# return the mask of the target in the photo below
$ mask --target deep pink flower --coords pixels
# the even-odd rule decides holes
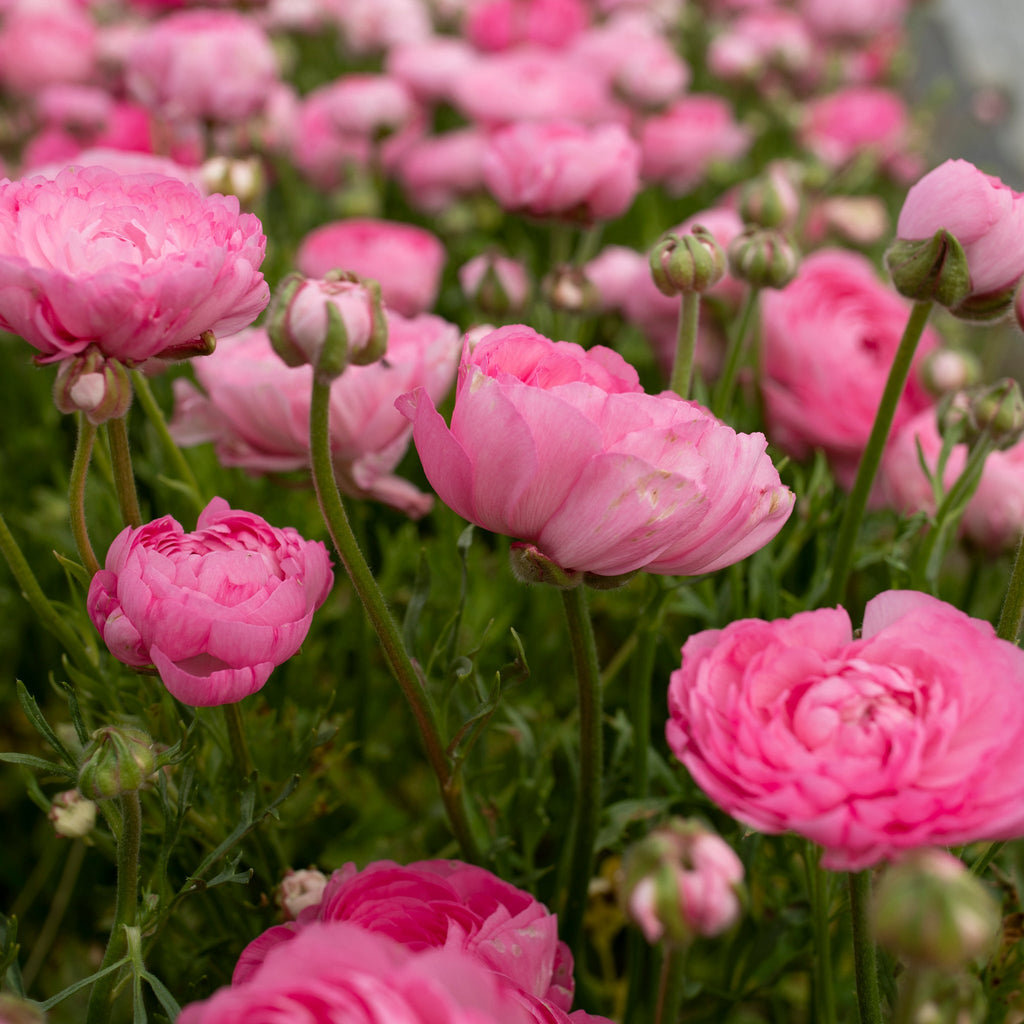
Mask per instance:
[[[949,160],[924,176],[909,190],[897,223],[897,237],[902,240],[927,239],[943,227],[958,239],[967,257],[973,295],[987,295],[1012,287],[1024,273],[1024,196],[1005,185],[997,178],[986,174],[965,160]]]
[[[293,528],[275,529],[254,513],[231,509],[223,498],[214,498],[200,515],[195,532],[187,533],[170,515],[121,532],[109,548],[104,568],[93,576],[87,602],[89,615],[115,657],[133,667],[154,664],[168,690],[184,703],[203,707],[236,702],[263,687],[273,669],[296,653],[308,632],[314,611],[325,601],[333,582],[330,559],[322,542],[306,542]]]
[[[498,130],[492,137],[482,159],[484,182],[504,208],[542,217],[555,217],[591,221],[613,219],[628,210],[639,189],[640,153],[635,143],[621,126],[612,124],[591,128],[570,122],[524,123]]]
[[[429,511],[433,499],[393,472],[409,446],[411,427],[393,406],[397,397],[418,386],[440,403],[451,388],[460,351],[457,327],[431,314],[408,319],[392,313],[387,316],[389,333],[387,359],[367,366],[351,366],[331,384],[331,451],[340,488],[350,496],[382,501],[417,519]],[[214,354],[194,364],[203,393],[184,380],[175,381],[175,413],[170,430],[180,445],[213,442],[221,465],[241,467],[253,473],[289,472],[309,467],[309,416],[312,370],[308,367],[287,367],[274,352],[264,329],[254,329],[222,340]]]
[[[202,196],[197,189],[178,180],[151,174],[121,176],[101,166],[65,170],[52,179],[37,177],[0,184],[0,326],[24,337],[47,361],[65,358],[95,344],[106,356],[133,363],[195,343],[205,331],[232,333],[248,325],[267,304],[270,292],[259,270],[267,244],[257,217],[240,213],[236,197]]]
[[[922,592],[888,591],[867,602],[861,638],[854,640],[848,615],[842,608],[815,610],[777,621],[744,620],[693,635],[682,648],[682,666],[670,677],[668,743],[709,798],[742,822],[767,833],[793,831],[823,846],[825,867],[855,871],[914,847],[1014,838],[1024,833],[1024,766],[1019,755],[1024,736],[1024,651],[996,637],[992,626]]]
[[[452,948],[467,952],[529,995],[567,1012],[573,997],[572,958],[567,946],[558,939],[556,917],[530,895],[484,869],[455,860],[426,860],[403,866],[390,861],[375,862],[360,871],[351,863],[332,874],[320,902],[301,911],[296,922],[270,928],[244,949],[234,972],[233,983],[246,982],[275,947],[292,941],[317,922],[349,922],[370,932],[382,934],[413,950]]]
[[[301,242],[295,260],[297,268],[308,277],[322,277],[335,268],[379,281],[385,304],[405,316],[415,316],[430,309],[436,300],[446,253],[440,239],[428,230],[405,223],[367,218],[353,218],[326,224],[309,233]]]
[[[532,44],[558,49],[568,46],[590,21],[587,6],[580,0],[482,0],[470,7],[463,32],[473,45],[484,51],[499,51],[523,44]]]
[[[802,460],[815,448],[823,448],[842,486],[851,486],[878,407],[888,374],[910,311],[909,303],[883,284],[866,258],[846,250],[824,249],[805,259],[796,278],[782,291],[766,290],[762,296],[763,377],[762,384],[769,438],[790,454]],[[926,354],[938,346],[938,336],[929,327],[921,339],[911,375],[896,410],[893,432],[932,402],[915,371]]]
[[[398,406],[414,423],[414,439],[429,481],[445,503],[476,525],[528,542],[563,569],[612,576],[643,569],[659,573],[689,575],[711,571],[744,558],[773,538],[792,510],[793,496],[780,482],[761,435],[738,434],[701,407],[671,394],[643,394],[635,371],[616,353],[599,345],[587,351],[572,343],[551,341],[518,324],[493,332],[472,348],[465,342],[450,429],[422,390],[400,398]]]

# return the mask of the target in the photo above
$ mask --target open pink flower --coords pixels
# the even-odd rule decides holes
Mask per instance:
[[[104,167],[62,170],[54,179],[40,177],[0,182],[0,327],[22,336],[47,362],[68,357],[94,344],[106,355],[132,364],[194,344],[204,332],[232,333],[250,324],[268,303],[269,290],[259,270],[267,244],[257,217],[240,213],[236,197],[204,196],[193,186],[157,174],[120,175]]]
[[[825,847],[824,865],[837,870],[858,870],[915,847],[1014,838],[1024,833],[1024,764],[1019,756],[1024,734],[1024,651],[996,637],[992,627],[927,594],[890,590],[867,602],[861,638],[854,639],[848,614],[841,608],[816,610],[778,621],[744,620],[693,635],[682,648],[682,664],[669,681],[669,745],[711,800],[745,824],[768,833],[794,831]]]
[[[414,424],[414,439],[428,478],[442,500],[471,523],[530,543],[563,569],[613,577],[638,570],[684,575],[709,572],[742,559],[772,539],[791,513],[794,495],[781,484],[762,435],[738,434],[698,405],[671,394],[644,394],[635,371],[616,353],[599,345],[587,351],[572,343],[551,341],[522,325],[513,325],[490,333],[472,349],[465,342],[450,429],[422,389],[401,398],[397,406]]]
[[[274,668],[296,654],[310,627],[313,613],[325,601],[333,582],[330,559],[322,542],[305,541],[293,528],[275,529],[254,513],[231,509],[223,498],[214,498],[200,515],[195,532],[187,533],[170,515],[121,532],[109,548],[104,568],[93,576],[87,602],[89,614],[114,656],[130,666],[155,665],[167,689],[185,704],[209,706],[236,702],[262,688]]]

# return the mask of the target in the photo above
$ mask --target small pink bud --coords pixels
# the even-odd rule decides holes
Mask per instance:
[[[48,816],[57,835],[69,838],[81,838],[91,832],[95,824],[97,807],[95,803],[82,795],[76,788],[59,793],[53,800]]]
[[[499,317],[523,310],[529,296],[530,283],[523,265],[515,260],[489,253],[479,255],[468,261],[459,271],[459,281],[465,295],[473,300],[484,314]]]
[[[277,893],[277,901],[281,907],[286,920],[294,920],[304,908],[320,904],[328,880],[326,875],[315,869],[302,869],[297,871],[289,869],[282,880]]]
[[[552,308],[569,312],[591,312],[598,308],[600,301],[595,287],[580,269],[567,265],[562,265],[553,269],[542,281],[542,292]]]
[[[127,369],[120,361],[103,356],[97,348],[90,346],[84,353],[64,360],[60,364],[54,386],[54,403],[62,413],[83,412],[91,423],[98,425],[125,415],[132,400],[132,385]]]
[[[963,350],[945,349],[938,349],[927,355],[921,364],[921,380],[933,395],[940,396],[964,390],[977,384],[981,376],[981,363],[974,354]]]

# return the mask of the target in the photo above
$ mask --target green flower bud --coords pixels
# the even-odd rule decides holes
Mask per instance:
[[[53,393],[55,405],[64,414],[82,411],[91,423],[98,425],[125,415],[130,407],[133,393],[128,370],[120,361],[106,357],[94,346],[90,346],[83,353],[64,360],[59,365]]]
[[[719,282],[725,274],[725,254],[709,230],[696,224],[690,232],[682,235],[671,233],[664,237],[653,249],[650,256],[650,268],[655,285],[664,294],[669,296],[687,293],[703,293]]]
[[[141,730],[125,726],[106,726],[94,732],[79,769],[78,788],[85,797],[96,801],[113,798],[145,787],[157,769],[157,760],[153,740]]]
[[[584,573],[566,569],[558,565],[531,544],[516,542],[511,545],[510,554],[510,564],[513,574],[518,581],[525,583],[537,583],[550,585],[562,590],[573,589],[583,582]]]
[[[745,223],[767,228],[782,228],[790,226],[795,222],[800,210],[800,198],[793,179],[798,172],[783,162],[775,162],[769,166],[763,174],[745,183],[741,189],[739,211]]]
[[[776,229],[762,228],[752,228],[744,231],[731,242],[728,249],[729,270],[733,277],[746,282],[754,287],[784,288],[796,275],[799,268],[800,254],[794,242],[786,235]]]
[[[896,290],[902,295],[915,301],[934,301],[948,309],[962,304],[971,292],[971,280],[966,256],[960,242],[949,232],[941,228],[931,238],[916,240],[896,239],[885,253],[885,262]]]
[[[973,443],[981,432],[988,431],[999,449],[1007,449],[1017,443],[1024,434],[1024,397],[1019,384],[1014,380],[1007,378],[989,387],[977,390],[969,395],[969,400],[966,439],[968,443]]]
[[[1003,319],[1010,315],[1013,309],[1017,286],[1016,283],[1008,288],[988,293],[970,296],[950,309],[951,314],[959,319],[976,323],[992,323]]]

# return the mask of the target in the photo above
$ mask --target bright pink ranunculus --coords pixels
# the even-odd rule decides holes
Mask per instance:
[[[483,962],[455,948],[411,948],[383,934],[375,934],[343,920],[311,923],[291,941],[273,949],[251,977],[219,990],[209,999],[186,1006],[178,1019],[179,1024],[250,1024],[254,1021],[301,1021],[305,1024],[441,1024],[569,1024],[570,1016],[547,1007],[538,1007]]]
[[[408,319],[389,312],[387,359],[365,366],[350,366],[331,386],[331,450],[339,486],[347,495],[381,501],[417,518],[429,511],[433,499],[393,472],[409,446],[411,427],[393,406],[397,396],[420,386],[439,403],[451,389],[459,354],[459,333],[455,326],[430,314]],[[254,329],[222,339],[213,355],[194,363],[202,393],[184,380],[175,382],[176,408],[170,429],[180,445],[213,442],[221,465],[241,467],[252,473],[281,473],[309,467],[309,414],[312,379],[311,367],[287,367],[274,352],[264,329]]]
[[[1024,733],[1024,651],[996,637],[992,626],[922,592],[888,591],[867,602],[861,637],[854,640],[848,615],[842,608],[815,610],[777,621],[745,620],[694,635],[684,645],[682,667],[672,674],[669,690],[668,744],[710,798],[740,821],[767,833],[794,831],[825,847],[824,865],[837,870],[858,870],[916,847],[1018,837],[1024,830],[1024,764],[1019,756]]]
[[[763,391],[768,434],[773,443],[797,458],[806,458],[815,447],[823,450],[843,486],[851,486],[879,404],[910,310],[909,304],[879,280],[871,263],[863,256],[843,250],[823,249],[804,260],[796,278],[782,291],[766,290],[762,296]],[[932,401],[915,372],[923,357],[938,345],[938,336],[929,327],[921,339],[912,372],[896,410],[893,433]]]
[[[982,296],[1012,287],[1024,273],[1024,196],[1005,185],[997,178],[984,173],[965,160],[948,160],[924,176],[909,191],[897,221],[897,238],[904,240],[927,239],[943,227],[958,239],[967,257],[973,295]]]
[[[254,513],[231,509],[223,498],[214,498],[200,515],[195,532],[188,533],[169,515],[137,528],[128,527],[117,536],[108,551],[104,567],[92,578],[87,604],[90,617],[113,655],[135,668],[154,664],[168,690],[184,703],[203,707],[236,702],[262,688],[274,668],[296,654],[310,627],[313,613],[325,601],[333,582],[330,559],[322,542],[305,541],[293,528],[275,529]]]
[[[761,435],[738,434],[698,405],[672,394],[648,395],[641,390],[636,372],[615,352],[599,345],[587,351],[572,343],[552,341],[518,324],[491,332],[472,349],[465,343],[450,429],[423,391],[402,397],[398,406],[414,423],[414,439],[429,481],[445,503],[476,525],[528,542],[563,569],[612,576],[644,569],[657,573],[689,575],[711,571],[744,558],[773,538],[792,510],[793,496],[780,482]]]
[[[240,213],[237,198],[218,195],[203,197],[196,188],[174,179],[151,174],[121,175],[101,166],[65,170],[52,179],[37,177],[0,183],[0,327],[20,335],[49,362],[79,353],[94,343],[106,356],[133,363],[194,344],[205,331],[232,333],[250,324],[267,304],[270,292],[259,270],[267,244],[257,217]]]
[[[277,945],[294,941],[305,930],[316,923],[346,921],[370,932],[382,934],[414,950],[453,948],[466,952],[512,982],[521,992],[567,1012],[573,998],[572,957],[568,947],[558,939],[556,917],[529,894],[479,867],[454,860],[426,860],[403,866],[391,861],[376,861],[360,871],[351,863],[332,874],[320,902],[300,912],[296,921],[268,929],[243,951],[232,978],[235,984],[248,980]]]
[[[380,282],[384,303],[405,316],[415,316],[430,309],[436,300],[447,252],[436,235],[425,229],[400,222],[367,218],[352,218],[326,224],[310,232],[300,244],[295,260],[297,268],[308,277],[322,277],[333,269],[351,271],[362,277],[374,279]]]
[[[483,51],[500,51],[524,44],[531,44],[558,49],[568,46],[583,30],[589,22],[588,6],[581,0],[481,0],[470,7],[463,31],[471,43]]]
[[[502,128],[492,136],[483,157],[484,182],[504,208],[542,217],[556,217],[589,222],[617,218],[628,209],[639,190],[640,153],[636,144],[621,126],[612,124],[591,128],[571,122],[524,123]]]

